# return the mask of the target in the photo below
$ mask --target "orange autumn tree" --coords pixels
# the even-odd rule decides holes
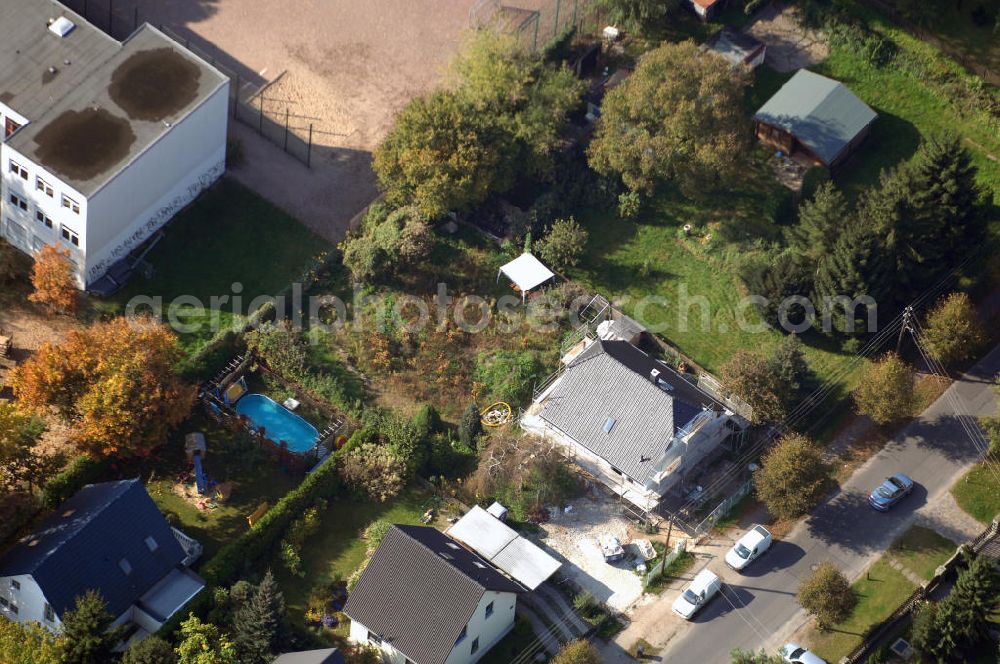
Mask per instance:
[[[164,441],[167,433],[188,417],[194,402],[196,390],[179,379],[173,368],[181,353],[175,336],[166,326],[144,319],[115,318],[69,334],[61,344],[46,343],[27,361],[15,371],[12,382],[15,394],[25,407],[39,411],[51,408],[73,428],[73,442],[84,451],[99,455],[145,455]]]
[[[52,245],[46,245],[36,254],[31,276],[32,284],[35,290],[28,296],[29,300],[46,306],[50,311],[62,313],[71,313],[76,310],[77,296],[77,284],[69,250],[65,248],[58,248]]]

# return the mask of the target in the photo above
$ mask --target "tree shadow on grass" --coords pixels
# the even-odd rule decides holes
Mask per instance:
[[[856,152],[834,170],[832,179],[848,196],[855,197],[865,188],[877,185],[881,170],[892,168],[913,156],[921,143],[921,135],[917,127],[907,120],[883,109],[875,108],[878,116],[873,125],[870,135]]]

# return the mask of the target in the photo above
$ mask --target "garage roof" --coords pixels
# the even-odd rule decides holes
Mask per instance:
[[[558,561],[479,506],[475,506],[448,530],[447,534],[468,546],[532,591],[551,576],[562,565]]]

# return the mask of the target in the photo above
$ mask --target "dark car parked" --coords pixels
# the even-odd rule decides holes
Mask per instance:
[[[914,486],[914,481],[904,474],[898,473],[892,476],[887,478],[882,484],[873,490],[869,496],[869,504],[878,511],[886,511],[898,503],[905,497],[910,494]]]

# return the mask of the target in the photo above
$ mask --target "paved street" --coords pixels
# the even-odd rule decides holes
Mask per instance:
[[[947,518],[951,501],[947,491],[966,469],[978,460],[979,454],[958,421],[948,393],[957,394],[970,414],[979,416],[997,412],[991,384],[1000,367],[1000,346],[997,347],[844,483],[840,490],[789,533],[788,537],[775,543],[770,552],[741,576],[727,569],[719,556],[708,566],[724,577],[726,595],[712,601],[689,627],[680,629],[661,654],[661,660],[679,664],[729,661],[729,652],[735,648],[775,650],[806,620],[794,597],[800,581],[819,562],[830,561],[854,580],[916,519],[933,528],[935,519]],[[877,513],[867,505],[867,492],[889,474],[904,471],[918,483],[912,495],[888,513]],[[957,532],[950,519],[939,528],[946,534]],[[666,594],[661,602],[672,602],[675,594]],[[663,627],[668,634],[673,625]]]

